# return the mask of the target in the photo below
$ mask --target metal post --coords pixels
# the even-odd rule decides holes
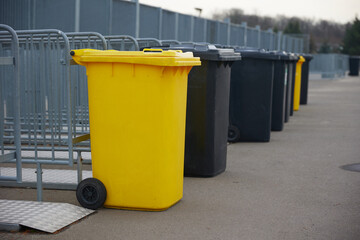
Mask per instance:
[[[230,18],[226,18],[225,21],[227,24],[227,45],[230,45],[231,31],[231,22]]]
[[[190,41],[193,42],[194,40],[194,16],[191,16],[191,20],[190,33]]]
[[[273,32],[272,28],[270,28],[268,29],[269,41],[269,50],[273,50]]]
[[[216,23],[216,42],[214,43],[220,44],[220,23],[218,20]]]
[[[13,36],[14,40],[13,45],[17,46],[13,46],[14,60],[14,93],[13,91],[14,97],[14,140],[16,148],[16,158],[17,178],[17,182],[20,183],[22,182],[22,169],[21,146],[21,138],[20,107],[20,67],[19,48],[19,44],[18,39],[15,33],[13,32]]]
[[[41,163],[37,162],[37,168],[35,173],[37,174],[37,201],[41,202],[42,200],[43,202],[43,198],[42,191],[43,193],[42,182],[42,172],[43,174],[42,170]]]
[[[178,38],[178,34],[179,20],[179,15],[176,11],[175,16],[175,28],[174,26],[175,34],[175,38],[174,36],[175,40],[179,40]]]
[[[261,48],[261,30],[259,25],[256,25],[255,27],[258,32],[257,41],[258,48]]]
[[[139,0],[133,0],[131,1],[135,2],[136,6],[136,10],[135,17],[136,17],[135,24],[135,38],[139,38],[140,30],[140,7]]]
[[[109,0],[109,16],[108,14],[109,19],[109,23],[108,28],[109,26],[108,33],[110,36],[112,33],[112,20],[113,16],[112,18],[113,14],[113,0]]]
[[[247,46],[247,22],[242,22],[241,25],[244,29],[244,46]]]
[[[162,29],[163,13],[162,8],[159,8],[159,31],[158,38],[161,39],[162,39]]]
[[[28,16],[28,29],[31,29],[31,1],[28,1],[28,12],[27,10]]]
[[[207,19],[204,19],[204,36],[203,41],[206,42],[207,42]]]
[[[278,31],[277,36],[278,40],[277,38],[277,50],[281,51],[279,50],[284,50],[286,49],[282,48],[282,43],[281,45],[282,41],[282,31]]]
[[[75,24],[74,28],[75,32],[79,32],[80,30],[80,0],[75,0]]]
[[[33,22],[32,20],[33,26],[32,24],[32,29],[36,29],[36,0],[33,0],[33,14],[32,18]]]
[[[81,153],[81,151],[78,151],[77,154],[77,169],[78,185],[82,180],[82,165],[83,159]]]

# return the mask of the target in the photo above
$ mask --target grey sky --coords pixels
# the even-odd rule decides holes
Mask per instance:
[[[359,17],[360,9],[360,0],[224,0],[220,1],[208,0],[140,0],[141,3],[187,14],[196,15],[198,14],[194,8],[203,8],[202,17],[210,17],[214,12],[232,8],[241,8],[247,13],[256,13],[260,15],[275,16],[279,14],[289,16],[305,17],[317,20],[321,19],[337,21],[343,23],[354,20],[356,13]]]

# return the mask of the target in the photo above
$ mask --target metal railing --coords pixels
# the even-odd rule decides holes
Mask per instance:
[[[315,74],[320,74],[322,79],[323,78],[339,78],[344,77],[349,68],[349,57],[348,55],[340,54],[314,54],[313,59],[310,63],[310,73]]]

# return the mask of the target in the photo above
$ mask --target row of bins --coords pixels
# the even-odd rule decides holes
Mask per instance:
[[[113,208],[156,211],[165,210],[180,200],[183,194],[183,176],[212,177],[224,172],[226,168],[227,142],[254,141],[265,142],[269,141],[271,131],[281,131],[302,97],[308,86],[308,66],[301,73],[302,56],[280,52],[271,52],[257,49],[217,47],[207,44],[195,44],[191,43],[157,47],[137,52],[102,51],[87,49],[71,51],[71,55],[78,64],[86,66],[88,81],[93,178],[83,180],[77,187],[77,198],[82,206],[93,209],[103,206]]]

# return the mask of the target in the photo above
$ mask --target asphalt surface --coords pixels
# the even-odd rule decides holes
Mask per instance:
[[[294,113],[282,132],[272,132],[270,143],[236,143],[228,146],[228,164],[226,172],[214,178],[184,178],[184,197],[178,204],[163,212],[146,212],[105,209],[101,209],[96,213],[72,225],[53,235],[36,232],[0,233],[0,239],[162,239],[285,239],[344,239],[348,240],[360,239],[360,172],[344,171],[340,166],[353,163],[360,163],[360,77],[348,77],[343,79],[333,80],[310,80],[309,101],[308,105],[301,105],[299,111]],[[36,200],[36,189],[0,188],[0,199]],[[44,201],[66,202],[78,205],[74,191],[66,191],[44,190]]]

